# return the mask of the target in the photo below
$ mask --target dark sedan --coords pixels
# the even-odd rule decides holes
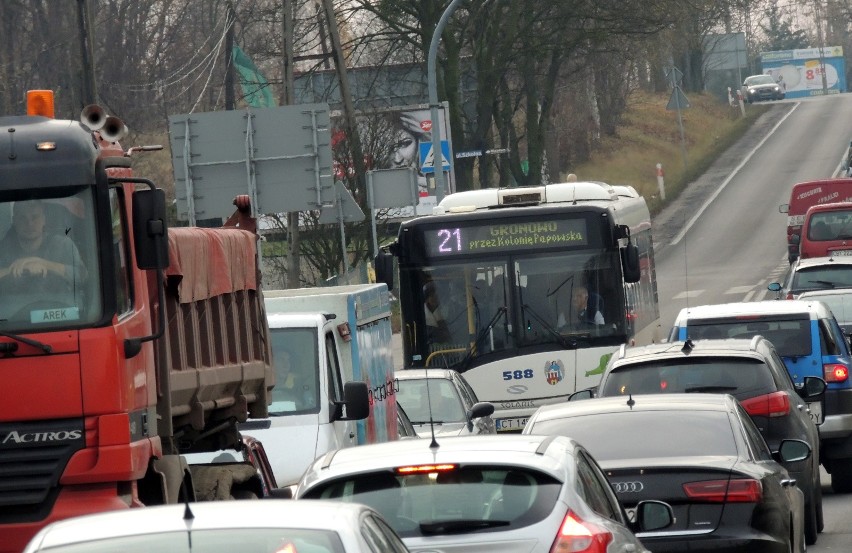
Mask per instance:
[[[726,394],[672,394],[610,397],[541,407],[529,419],[523,434],[569,435],[589,449],[606,473],[622,504],[629,513],[639,501],[649,499],[663,500],[673,506],[676,523],[665,530],[638,534],[644,545],[655,552],[682,551],[705,551],[737,553],[784,553],[804,551],[804,496],[781,462],[804,461],[811,455],[811,448],[802,440],[782,440],[778,452],[771,452],[754,423],[736,399]]]
[[[763,100],[781,100],[785,98],[785,93],[781,86],[774,80],[772,76],[762,74],[747,77],[744,81],[742,87],[742,93],[744,101],[748,103]]]

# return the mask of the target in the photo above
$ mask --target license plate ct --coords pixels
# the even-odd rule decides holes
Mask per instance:
[[[815,424],[819,425],[823,423],[823,417],[822,402],[808,402],[809,415]]]
[[[522,430],[527,423],[528,417],[517,417],[513,418],[496,419],[496,430],[499,432],[517,432]]]
[[[852,250],[834,250],[829,252],[831,255],[836,256],[852,256]]]

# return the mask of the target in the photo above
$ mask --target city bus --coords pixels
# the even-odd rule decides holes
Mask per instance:
[[[450,194],[436,207],[435,214],[402,222],[396,241],[376,257],[376,277],[393,288],[393,258],[397,258],[404,358],[403,368],[441,367],[458,370],[472,386],[479,400],[494,403],[497,431],[521,431],[529,415],[540,405],[564,401],[576,390],[596,385],[611,353],[623,343],[651,343],[659,318],[650,215],[645,201],[633,188],[596,182],[572,182],[524,188],[486,189]]]

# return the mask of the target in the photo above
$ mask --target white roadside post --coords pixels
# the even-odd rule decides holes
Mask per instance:
[[[656,163],[656,173],[660,199],[664,201],[666,197],[665,192],[664,178],[664,174],[663,169],[661,163]]]

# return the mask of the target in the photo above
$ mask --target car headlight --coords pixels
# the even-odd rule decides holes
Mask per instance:
[[[779,86],[775,86],[774,89],[775,92],[779,92],[780,91],[780,87]]]
[[[748,92],[748,94],[755,94],[756,92],[756,90],[754,89],[749,89]]]

